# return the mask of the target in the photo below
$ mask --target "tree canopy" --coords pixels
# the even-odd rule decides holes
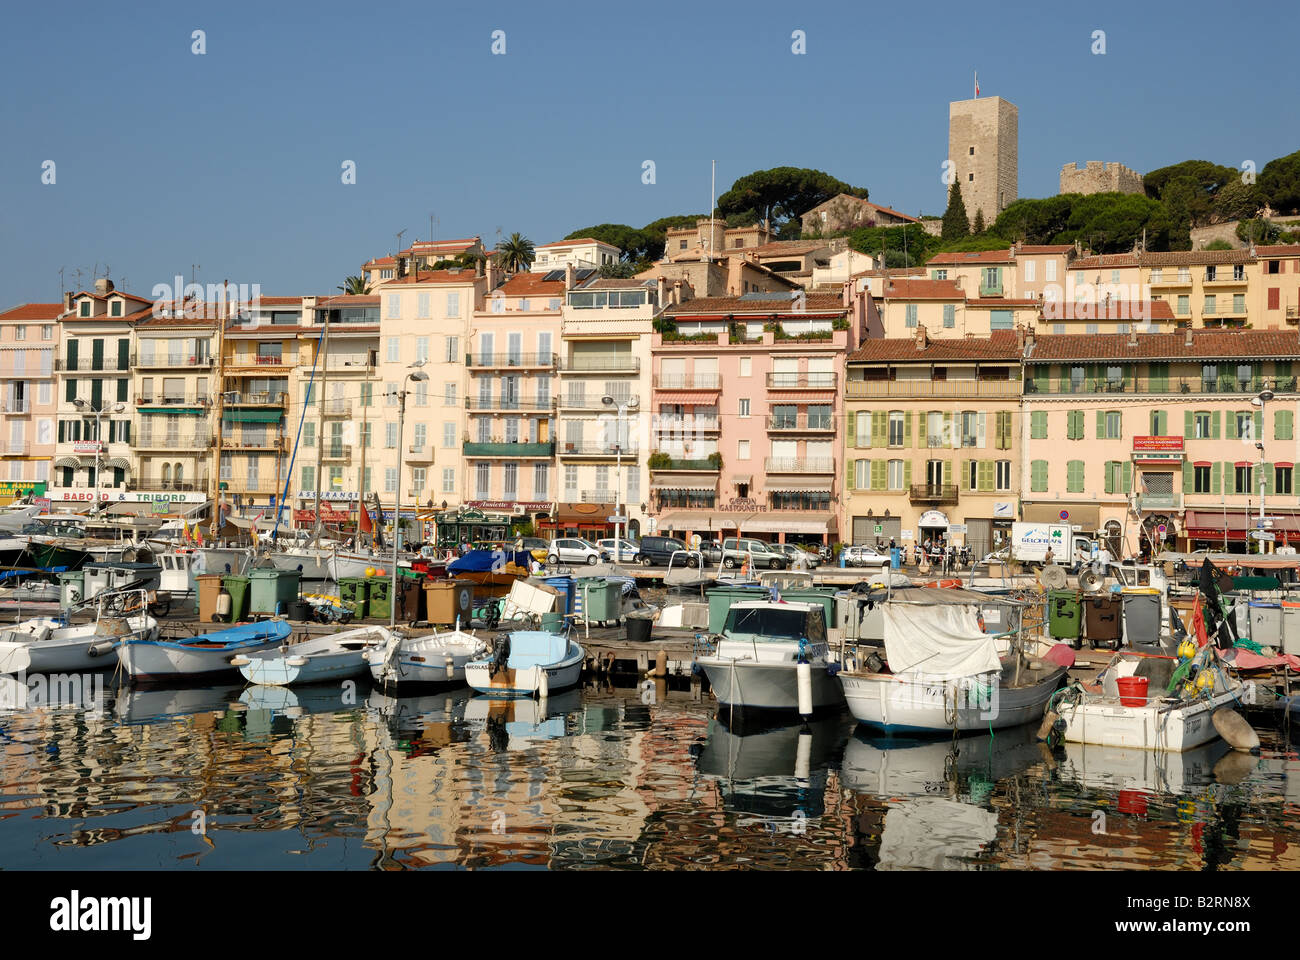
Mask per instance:
[[[1300,151],[1295,152],[1268,162],[1259,173],[1258,184],[1261,192],[1273,208],[1280,213],[1300,213]]]
[[[767,219],[780,239],[797,239],[801,229],[800,217],[815,206],[839,194],[849,194],[867,200],[869,191],[864,187],[855,187],[821,170],[792,167],[777,167],[751,173],[737,179],[728,191],[718,198],[718,212],[731,222],[733,217],[738,225],[752,223]]]
[[[950,186],[947,208],[944,213],[941,230],[941,238],[946,241],[953,241],[968,236],[970,232],[970,223],[962,196],[959,183],[955,179]]]

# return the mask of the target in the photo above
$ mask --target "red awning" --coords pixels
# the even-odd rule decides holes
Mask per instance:
[[[719,400],[720,391],[694,391],[689,392],[675,391],[658,391],[654,392],[654,403],[659,404],[672,404],[706,406],[716,406]]]
[[[1192,539],[1223,539],[1226,528],[1228,540],[1246,540],[1248,530],[1255,529],[1259,515],[1253,511],[1248,515],[1245,510],[1237,509],[1225,511],[1203,510],[1188,510],[1185,515],[1184,526],[1185,535]],[[1266,509],[1266,515],[1272,517],[1274,522],[1270,529],[1274,532],[1300,535],[1300,515]]]

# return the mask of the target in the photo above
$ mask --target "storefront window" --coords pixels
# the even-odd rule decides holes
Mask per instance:
[[[770,505],[773,510],[802,510],[825,511],[830,509],[830,496],[828,492],[812,491],[771,492],[770,497]]]

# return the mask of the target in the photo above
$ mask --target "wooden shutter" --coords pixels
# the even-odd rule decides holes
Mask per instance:
[[[1219,439],[1221,435],[1221,423],[1223,411],[1213,411],[1210,418],[1211,434],[1211,439]]]
[[[913,445],[913,423],[914,415],[913,411],[903,411],[903,446],[910,449]]]
[[[1106,412],[1098,409],[1096,419],[1097,426],[1096,431],[1096,439],[1105,439],[1106,435]]]
[[[1035,411],[1031,413],[1031,438],[1036,439],[1046,439],[1047,433],[1047,415],[1045,411]]]
[[[1193,411],[1185,411],[1184,432],[1184,439],[1190,439],[1195,437],[1195,415]]]
[[[1236,411],[1225,411],[1226,429],[1226,439],[1238,439],[1237,424],[1237,420]]]
[[[887,460],[871,460],[871,489],[882,491],[887,489]]]
[[[1034,460],[1031,465],[1031,490],[1034,492],[1046,492],[1048,479],[1048,464],[1046,460]]]
[[[852,459],[846,458],[846,470],[845,485],[846,489],[851,491],[855,489],[855,477],[856,461]]]
[[[985,492],[991,492],[994,488],[995,477],[994,472],[995,470],[994,461],[987,460],[983,460],[978,462],[977,470],[978,490]]]
[[[1211,494],[1221,494],[1222,490],[1222,463],[1218,462],[1214,462],[1211,467]]]
[[[1133,468],[1133,464],[1129,461],[1122,462],[1122,493],[1127,494],[1132,493]]]
[[[1263,474],[1264,496],[1272,495],[1274,491],[1274,469],[1272,463],[1261,463],[1259,467]],[[1260,483],[1256,480],[1256,487]]]
[[[846,423],[847,447],[852,448],[856,448],[857,444],[856,433],[856,415],[855,411],[848,411],[846,414]]]
[[[1184,494],[1190,494],[1195,492],[1195,467],[1189,462],[1185,462],[1182,471],[1182,489]]]
[[[872,415],[872,446],[878,448],[884,448],[888,446],[888,413],[883,411],[874,411]]]

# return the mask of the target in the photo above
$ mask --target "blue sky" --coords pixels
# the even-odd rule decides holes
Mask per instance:
[[[983,95],[1001,95],[1019,106],[1019,195],[1054,195],[1061,164],[1091,159],[1118,160],[1142,172],[1185,159],[1263,163],[1299,148],[1295,82],[1275,39],[1295,36],[1300,14],[1289,4],[1257,9],[1206,3],[1051,5],[699,2],[568,4],[172,2],[9,4],[0,15],[0,64],[7,96],[0,103],[0,306],[58,298],[61,266],[69,287],[106,261],[115,281],[140,294],[199,263],[199,282],[260,283],[265,294],[326,294],[369,257],[429,235],[432,211],[439,239],[519,231],[540,244],[599,221],[633,224],[708,208],[710,161],[717,160],[719,194],[740,174],[777,165],[813,166],[870,190],[872,200],[912,213],[943,213],[947,103],[970,96],[976,69]],[[506,55],[491,54],[493,30],[505,30]],[[190,53],[195,29],[206,31],[206,55]],[[793,30],[805,30],[807,54],[791,53]],[[356,185],[339,181],[345,159],[357,164]],[[40,183],[45,160],[56,161],[56,184]],[[1106,55],[1090,52],[1097,29],[1106,31]],[[656,162],[656,183],[640,182],[645,159]]]

